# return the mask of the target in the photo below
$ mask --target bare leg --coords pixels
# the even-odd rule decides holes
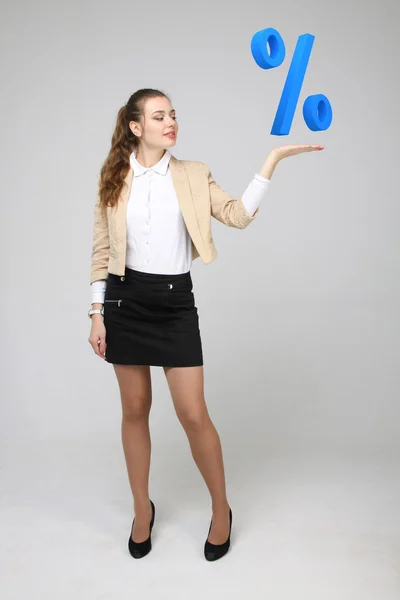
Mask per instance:
[[[150,366],[134,365],[113,365],[120,389],[122,409],[122,419],[121,430],[123,447],[130,485],[134,500],[134,512],[135,520],[132,532],[132,539],[137,542],[143,542],[149,535],[149,526],[152,514],[148,488],[149,478],[151,447],[151,441],[149,427],[149,416],[152,400],[152,393],[150,371]]]
[[[210,418],[204,396],[203,365],[194,367],[163,367],[166,376],[177,416],[187,435],[193,458],[203,477],[211,495],[213,519],[212,526],[208,539],[212,544],[221,544],[225,542],[229,534],[229,505],[227,500],[222,452],[219,436]]]

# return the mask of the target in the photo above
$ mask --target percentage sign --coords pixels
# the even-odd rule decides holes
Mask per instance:
[[[272,135],[288,135],[290,130],[311,52],[315,36],[307,33],[299,36],[282,93],[271,131]],[[255,33],[251,41],[251,51],[256,64],[264,69],[271,69],[279,66],[283,63],[286,54],[285,45],[283,39],[277,30],[273,28],[268,28]],[[322,94],[316,94],[306,98],[303,107],[303,117],[310,130],[319,131],[328,129],[332,121],[332,109],[328,98]],[[270,48],[270,54],[267,49],[267,43]]]

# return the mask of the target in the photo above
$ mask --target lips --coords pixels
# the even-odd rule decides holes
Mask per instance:
[[[171,136],[173,136],[171,135],[175,136],[175,132],[173,131],[171,132],[169,132],[166,134],[163,135]]]

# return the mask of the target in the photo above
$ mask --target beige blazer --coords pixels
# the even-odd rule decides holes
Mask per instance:
[[[243,229],[249,225],[258,215],[259,207],[253,215],[249,216],[241,199],[234,199],[215,182],[206,164],[201,162],[180,160],[171,155],[169,166],[182,215],[192,241],[192,261],[200,256],[205,264],[212,262],[217,256],[217,251],[212,238],[211,216],[228,226]],[[96,280],[107,278],[108,272],[122,276],[125,271],[126,247],[126,210],[133,178],[133,168],[131,167],[125,179],[126,184],[123,188],[116,207],[107,207],[107,212],[104,218],[101,214],[98,193],[94,209],[93,244],[92,249],[90,283]]]

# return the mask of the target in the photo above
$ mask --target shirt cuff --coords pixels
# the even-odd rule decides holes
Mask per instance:
[[[106,290],[107,281],[105,280],[96,280],[98,281],[94,281],[91,285],[91,303],[99,303],[104,304],[105,288]]]
[[[267,183],[271,182],[269,181],[271,180],[264,177],[257,173],[254,176],[255,179],[261,182]]]
[[[242,197],[242,201],[247,211],[248,215],[252,217],[266,195],[267,195],[270,181],[258,174],[255,174],[253,178],[244,193]]]

